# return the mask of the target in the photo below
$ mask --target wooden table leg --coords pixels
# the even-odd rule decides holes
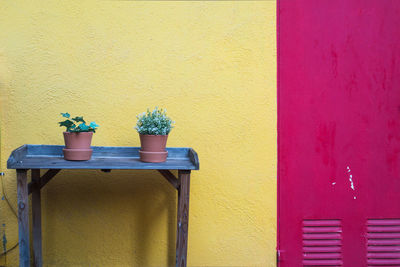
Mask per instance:
[[[188,230],[189,208],[189,204],[190,182],[190,170],[180,170],[178,174],[179,183],[178,192],[178,199],[177,222],[177,230],[176,253],[176,267],[187,267],[187,257],[188,235]]]
[[[28,194],[27,173],[27,169],[17,169],[17,187],[18,209],[18,214],[19,236],[19,247],[20,253],[19,257],[20,267],[29,267],[30,263],[29,234],[29,211]]]
[[[33,261],[35,267],[42,267],[42,239],[41,216],[41,188],[40,169],[32,169],[31,173],[32,175],[32,216],[33,224],[32,222],[33,227],[32,231],[33,253]]]

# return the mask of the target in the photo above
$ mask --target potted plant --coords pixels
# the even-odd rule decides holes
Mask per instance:
[[[88,126],[82,116],[80,117],[70,118],[70,113],[60,113],[66,120],[59,122],[60,127],[62,126],[66,127],[66,131],[63,132],[65,144],[65,148],[63,150],[65,160],[90,160],[92,154],[91,143],[92,138],[93,134],[99,126],[95,122],[91,122]]]
[[[138,132],[140,137],[141,147],[139,151],[141,161],[146,162],[162,162],[166,161],[168,153],[166,150],[166,146],[168,135],[172,128],[173,128],[172,124],[174,123],[166,114],[166,110],[156,108],[152,111],[149,111],[149,109],[145,112],[137,116],[138,121],[135,128]]]

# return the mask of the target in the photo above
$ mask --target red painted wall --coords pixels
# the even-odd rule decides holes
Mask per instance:
[[[279,179],[278,190],[278,248],[281,252],[280,266],[314,266],[329,265],[350,266],[400,265],[400,63],[400,1],[380,0],[279,0],[278,5],[278,172]]]

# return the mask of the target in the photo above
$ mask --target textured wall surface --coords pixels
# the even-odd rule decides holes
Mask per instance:
[[[191,146],[199,153],[201,170],[192,174],[188,255],[190,266],[274,266],[276,240],[276,88],[275,1],[209,2],[107,2],[38,1],[34,2],[0,1],[1,168],[5,172],[4,185],[12,205],[16,208],[16,179],[14,171],[6,170],[6,160],[13,149],[23,144],[63,144],[62,129],[57,126],[62,111],[80,115],[101,125],[93,140],[93,145],[139,146],[138,134],[133,130],[136,114],[156,105],[167,108],[169,115],[177,122],[168,141],[168,146]],[[159,174],[150,171],[142,172],[114,171],[108,174],[97,171],[63,171],[43,189],[43,251],[45,266],[174,266],[176,208],[174,191]],[[0,233],[6,237],[8,249],[17,242],[17,221],[4,200],[0,200]],[[16,266],[18,262],[18,249],[0,258],[0,265]]]

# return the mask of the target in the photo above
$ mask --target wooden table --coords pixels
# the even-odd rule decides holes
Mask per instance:
[[[108,172],[114,169],[135,170],[157,170],[178,192],[176,249],[176,266],[186,266],[187,262],[188,227],[189,205],[190,176],[191,170],[199,170],[199,162],[197,154],[192,148],[167,148],[168,155],[167,161],[162,163],[144,163],[139,160],[139,147],[93,147],[93,155],[90,161],[64,161],[62,152],[63,146],[47,145],[23,145],[13,151],[7,162],[7,168],[16,169],[17,175],[18,213],[20,257],[20,266],[30,266],[29,215],[29,194],[32,194],[32,216],[33,260],[34,266],[42,267],[42,240],[41,217],[41,189],[58,173],[63,169],[98,169]],[[30,169],[32,181],[28,184],[27,173]],[[177,178],[170,170],[179,170]],[[41,175],[41,169],[48,169],[45,173]]]

